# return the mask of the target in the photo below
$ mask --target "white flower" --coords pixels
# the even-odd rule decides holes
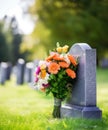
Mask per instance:
[[[61,54],[60,57],[63,58],[64,58],[65,62],[68,62],[66,63],[70,64],[70,61],[67,55],[68,54]]]
[[[69,65],[71,63],[67,55],[68,54],[64,55],[65,62],[66,61]]]
[[[47,73],[45,78],[43,80],[40,76],[39,74],[38,76],[39,80],[38,81],[36,84],[36,88],[39,90],[40,90],[43,84],[48,84],[49,74]]]

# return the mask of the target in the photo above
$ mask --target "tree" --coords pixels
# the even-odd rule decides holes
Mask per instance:
[[[19,33],[19,30],[17,21],[15,17],[12,17],[10,24],[11,32],[13,37],[12,42],[12,46],[13,60],[14,65],[15,64],[17,62],[18,58],[22,57],[21,53],[20,52],[20,47],[22,40],[22,34]]]
[[[7,43],[6,36],[3,30],[3,24],[4,23],[0,22],[0,62],[7,61],[9,61],[11,58],[10,53],[10,49],[8,44]]]
[[[30,11],[29,11],[33,17],[37,18],[36,25],[32,36],[37,42],[37,46],[39,42],[39,44],[45,46],[47,50],[51,49],[55,44],[58,40],[61,44],[66,44],[71,45],[76,42],[85,42],[96,48],[98,52],[98,56],[101,57],[101,55],[104,55],[104,51],[101,50],[103,49],[108,52],[108,37],[107,39],[108,30],[107,26],[108,20],[108,13],[107,15],[108,9],[108,1],[106,0],[99,0],[101,1],[95,0],[89,0],[91,1],[83,0],[49,0],[51,1],[47,0],[46,1],[42,0],[35,0],[35,2],[33,6],[31,6]]]
[[[0,61],[9,61],[13,63],[14,64],[16,63],[18,58],[23,57],[20,51],[20,45],[22,41],[22,34],[19,33],[19,30],[17,22],[15,17],[10,18],[6,16],[5,16],[3,20],[0,23]]]

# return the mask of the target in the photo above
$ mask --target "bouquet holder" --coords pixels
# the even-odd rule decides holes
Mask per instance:
[[[54,104],[53,113],[52,114],[54,118],[60,118],[61,116],[61,109],[62,99],[61,99],[54,97]]]

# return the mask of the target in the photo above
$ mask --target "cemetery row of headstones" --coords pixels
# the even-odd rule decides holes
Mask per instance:
[[[19,84],[19,85],[24,83],[25,82],[29,83],[33,82],[34,78],[34,74],[32,73],[34,73],[34,69],[38,62],[38,60],[34,61],[35,62],[31,62],[25,63],[26,62],[22,59],[18,59],[16,66],[13,67],[11,63],[9,62],[1,62],[0,65],[0,84],[5,84],[5,81],[10,80],[11,76],[11,75],[13,72],[16,79],[16,83]],[[103,68],[108,68],[108,59],[104,59],[100,61],[100,66]]]
[[[12,73],[14,77],[15,75],[16,80],[16,84],[17,84],[19,85],[25,83],[23,82],[29,83],[33,82],[34,78],[34,67],[35,69],[34,65],[37,65],[32,62],[24,63],[26,62],[22,59],[18,59],[16,66],[13,67],[11,63],[5,62],[1,62],[0,65],[0,84],[4,85],[5,83],[5,81],[10,80]]]

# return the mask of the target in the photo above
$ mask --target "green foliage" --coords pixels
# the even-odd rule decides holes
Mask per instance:
[[[22,36],[18,31],[17,22],[15,18],[15,17],[8,19],[10,18],[6,17],[0,22],[0,62],[4,61],[7,62],[8,62],[8,61],[13,63],[15,64],[18,58],[23,57],[21,54],[20,49],[20,45],[22,40]]]
[[[13,60],[12,61],[14,65],[17,61],[19,57],[20,59],[22,57],[23,58],[23,56],[21,54],[20,50],[20,46],[22,41],[22,36],[19,32],[17,21],[15,17],[12,17],[11,20],[9,27],[11,32],[12,39],[11,43],[12,49]]]
[[[99,1],[95,0],[86,1],[88,0],[49,0],[51,1],[47,0],[46,1],[42,0],[35,0],[35,4],[31,7],[29,12],[35,17],[39,19],[36,22],[36,26],[33,33],[34,37],[38,37],[36,38],[39,39],[39,44],[41,44],[47,48],[47,50],[51,49],[57,41],[70,45],[77,42],[85,42],[89,44],[94,48],[94,46],[97,50],[99,59],[105,53],[101,50],[103,49],[108,52],[108,37],[107,39],[108,29],[107,25],[108,21],[108,13],[107,15],[108,9],[108,1],[106,0],[102,1],[102,0]],[[49,32],[48,34],[47,36],[47,32]]]
[[[3,24],[4,23],[0,22],[0,62],[4,61],[8,61],[12,58],[10,56],[12,55],[10,55],[11,51],[7,42],[6,36],[3,30]]]
[[[70,92],[68,86],[67,85],[67,81],[68,83],[72,80],[71,79],[70,77],[67,77],[67,75],[65,71],[63,70],[65,69],[61,69],[58,74],[54,75],[56,74],[51,74],[49,77],[49,81],[48,81],[51,87],[48,87],[46,90],[46,94],[49,94],[51,92],[52,93],[54,97],[61,99],[65,99],[66,97],[69,93]]]
[[[22,41],[22,36],[19,34],[13,34],[12,46],[13,60],[14,65],[17,61],[18,59],[19,58],[24,56],[21,56],[20,49],[20,45]]]

